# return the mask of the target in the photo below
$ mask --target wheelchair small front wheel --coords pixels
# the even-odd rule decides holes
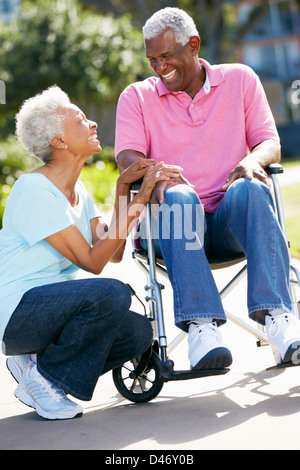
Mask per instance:
[[[161,361],[158,355],[153,351],[150,360],[144,371],[138,376],[136,376],[135,371],[139,361],[135,359],[118,367],[112,371],[114,384],[121,395],[125,398],[136,403],[141,403],[148,402],[156,397],[160,392],[163,386],[164,382],[161,371],[162,371]]]

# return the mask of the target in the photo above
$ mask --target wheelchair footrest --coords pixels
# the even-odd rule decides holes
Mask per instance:
[[[278,370],[292,367],[296,367],[300,365],[300,361],[299,363],[295,363],[291,361],[289,362],[287,362],[281,363],[266,369],[266,371]]]
[[[185,380],[195,378],[205,377],[218,375],[222,375],[226,374],[231,370],[227,368],[223,368],[221,369],[212,369],[192,370],[164,371],[162,375],[162,377],[165,382],[172,381],[181,380]]]

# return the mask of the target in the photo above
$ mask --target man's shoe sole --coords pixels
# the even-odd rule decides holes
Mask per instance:
[[[299,365],[300,363],[300,343],[299,341],[295,343],[292,343],[287,350],[285,354],[282,362],[285,363],[291,362],[295,365]]]
[[[195,366],[191,368],[192,370],[211,369],[222,369],[228,367],[232,364],[232,355],[228,348],[221,347],[212,350],[198,362]]]

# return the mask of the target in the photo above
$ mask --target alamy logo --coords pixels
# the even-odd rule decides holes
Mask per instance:
[[[0,81],[0,104],[6,104],[6,89],[5,84],[1,79]]]
[[[204,234],[205,230],[204,213],[200,205],[187,204],[181,205],[176,203],[169,205],[163,202],[161,205],[155,204],[151,204],[151,238],[154,240],[162,239],[163,240],[185,240],[185,249],[189,251],[202,250],[204,243]],[[128,203],[127,196],[119,196],[119,212],[122,216],[118,220],[114,217],[115,222],[111,224],[109,230],[105,230],[100,223],[97,227],[97,236],[101,239],[126,239],[136,223],[137,214],[140,214],[140,229],[134,235],[135,239],[140,238],[146,238],[146,234],[143,229],[144,210],[145,206],[141,204],[132,204],[127,213],[127,207]],[[132,222],[128,223],[129,218],[132,218]]]

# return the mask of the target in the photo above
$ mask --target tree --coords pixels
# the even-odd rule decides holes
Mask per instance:
[[[151,15],[156,11],[165,7],[176,7],[181,8],[191,15],[195,22],[201,37],[202,46],[202,54],[210,63],[219,63],[236,60],[236,50],[242,39],[253,26],[261,17],[265,12],[269,1],[263,0],[258,3],[246,23],[240,24],[238,17],[237,2],[228,0],[116,0],[80,0],[83,5],[92,9],[104,12],[113,12],[114,15],[121,15],[128,11],[132,16],[135,26],[140,29]]]
[[[110,16],[83,10],[77,0],[51,0],[46,3],[42,0],[28,1],[23,2],[18,15],[9,24],[0,26],[0,78],[6,85],[6,104],[0,107],[0,125],[2,137],[14,131],[14,116],[23,101],[51,85],[56,84],[67,92],[72,100],[82,107],[91,118],[95,118],[97,111],[116,102],[121,91],[145,71],[146,63],[143,59],[143,41],[141,32],[134,29],[129,15],[117,18]]]
[[[246,35],[261,18],[266,13],[268,5],[268,0],[263,0],[255,6],[251,14],[244,23],[239,23],[238,11],[236,2],[220,0],[185,0],[179,0],[178,4],[182,4],[183,10],[186,3],[187,8],[191,4],[190,13],[193,17],[200,31],[205,50],[205,58],[212,63],[220,63],[233,61],[237,59],[236,54],[238,47]]]

